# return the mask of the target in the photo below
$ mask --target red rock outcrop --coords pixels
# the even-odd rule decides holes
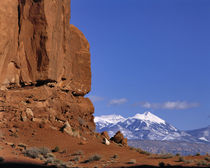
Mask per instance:
[[[110,138],[107,131],[105,131],[101,133],[101,135],[102,137],[107,139],[108,141]]]
[[[123,144],[121,145],[127,146],[127,138],[124,138],[123,134],[119,131],[109,140],[113,141],[118,144]]]
[[[95,126],[93,120],[94,107],[89,99],[83,97],[91,90],[91,75],[90,60],[89,43],[81,31],[74,26],[69,24],[70,18],[70,0],[5,0],[0,2],[0,58],[0,108],[1,112],[0,120],[8,124],[4,117],[7,116],[8,120],[16,122],[22,121],[33,122],[48,122],[52,125],[57,126],[61,125],[68,121],[72,127],[83,129],[95,130]]]

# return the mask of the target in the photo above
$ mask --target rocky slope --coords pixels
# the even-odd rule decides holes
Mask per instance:
[[[78,30],[75,26],[69,24],[70,16],[70,0],[55,0],[51,1],[47,0],[6,0],[0,2],[0,18],[1,22],[0,27],[0,59],[0,119],[2,127],[6,125],[10,127],[14,126],[14,123],[25,122],[49,123],[53,126],[62,126],[67,120],[71,126],[78,130],[89,130],[91,133],[95,128],[93,117],[94,107],[89,99],[83,97],[91,90],[91,78],[90,59],[89,44],[83,33]]]

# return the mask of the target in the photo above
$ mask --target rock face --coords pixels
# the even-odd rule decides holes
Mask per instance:
[[[93,120],[93,116],[94,108],[90,100],[83,97],[91,90],[91,76],[90,59],[89,44],[83,33],[74,26],[69,24],[70,16],[70,0],[5,0],[0,2],[0,67],[0,110],[3,112],[1,116],[9,112],[12,120],[18,120],[22,116],[25,120],[34,121],[26,115],[30,113],[30,117],[38,118],[53,123],[57,121],[66,122],[68,120],[71,126],[79,127],[79,126],[94,130],[95,126]]]
[[[16,1],[11,0],[8,0],[4,1],[0,1],[0,7],[1,5],[0,12],[0,37],[1,35],[0,44],[0,77],[1,85],[3,85],[10,82],[13,83],[17,81],[19,76],[15,74],[17,74],[19,70],[16,67],[15,62],[17,58],[15,59],[18,49],[18,9],[17,11],[18,2]]]

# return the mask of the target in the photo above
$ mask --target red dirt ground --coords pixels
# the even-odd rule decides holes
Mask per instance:
[[[207,156],[190,156],[184,157],[185,162],[178,162],[180,156],[175,156],[167,159],[159,158],[158,159],[159,155],[152,154],[148,155],[144,154],[141,154],[134,149],[127,146],[122,146],[115,143],[112,143],[108,146],[102,143],[102,139],[95,134],[90,135],[90,133],[84,134],[79,138],[73,137],[65,133],[63,133],[58,130],[53,129],[49,127],[41,128],[37,128],[31,124],[30,125],[24,124],[23,128],[18,128],[18,131],[15,136],[6,128],[1,128],[0,152],[0,156],[4,158],[4,163],[11,162],[17,162],[30,163],[42,165],[44,162],[38,159],[34,159],[24,156],[21,151],[22,149],[18,147],[18,144],[25,144],[27,148],[32,147],[46,147],[50,149],[54,149],[57,145],[59,148],[59,152],[54,153],[57,159],[61,160],[66,162],[75,158],[76,156],[71,155],[81,150],[83,154],[79,156],[79,161],[72,161],[74,167],[124,167],[145,165],[149,165],[158,166],[160,162],[164,162],[166,166],[168,164],[175,166],[196,166],[198,163],[203,161]],[[101,160],[86,163],[82,163],[86,160],[91,156],[97,154],[101,156]],[[129,164],[128,163],[131,159],[135,159],[137,163]],[[112,158],[115,154],[118,158]],[[13,147],[10,145],[14,144]],[[209,164],[210,162],[206,162]]]

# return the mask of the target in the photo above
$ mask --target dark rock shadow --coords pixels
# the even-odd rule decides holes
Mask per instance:
[[[7,162],[5,163],[0,163],[0,168],[58,168],[55,166],[48,166],[35,164],[27,163],[19,163]],[[139,166],[125,166],[120,168],[198,168],[201,166],[167,166],[169,165],[159,167],[159,166],[143,165]],[[202,168],[208,168],[210,167],[206,167],[202,166]]]
[[[35,164],[27,163],[23,163],[19,162],[17,163],[11,162],[2,162],[4,163],[0,163],[0,168],[56,168],[56,166],[47,166]]]
[[[123,168],[201,168],[199,167],[205,168],[209,168],[209,166],[205,167],[206,166],[171,166],[167,165],[163,166],[156,166],[146,165],[143,165],[139,166],[132,166],[120,167]]]

